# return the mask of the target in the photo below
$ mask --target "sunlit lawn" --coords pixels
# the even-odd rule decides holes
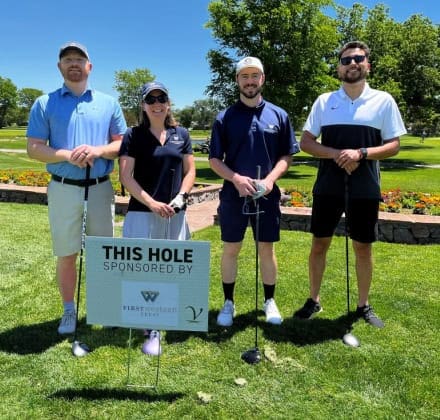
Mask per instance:
[[[387,325],[381,330],[369,327],[363,321],[355,323],[353,333],[361,340],[361,347],[356,349],[345,346],[340,339],[347,329],[344,238],[335,237],[329,252],[328,265],[322,290],[323,312],[314,321],[302,322],[292,319],[292,312],[303,303],[308,293],[307,256],[310,246],[310,234],[301,232],[281,231],[281,241],[276,246],[279,268],[279,280],[276,293],[278,304],[285,319],[281,326],[267,326],[262,312],[258,312],[258,341],[264,360],[254,367],[241,361],[241,353],[254,345],[255,293],[255,247],[249,232],[245,239],[240,261],[236,292],[237,316],[233,327],[227,330],[217,327],[215,320],[223,301],[220,276],[221,243],[217,226],[193,234],[193,239],[211,243],[209,314],[209,331],[205,333],[170,331],[164,333],[164,352],[160,360],[159,388],[155,391],[141,386],[155,383],[157,359],[141,354],[142,334],[135,332],[132,352],[128,353],[128,330],[121,328],[115,331],[85,324],[85,293],[81,302],[79,337],[94,350],[82,359],[71,356],[71,338],[60,337],[56,332],[61,310],[58,291],[54,278],[55,262],[52,256],[46,206],[27,204],[0,203],[0,289],[0,419],[104,418],[109,419],[306,419],[436,419],[440,411],[440,335],[440,292],[437,268],[440,245],[417,246],[377,242],[374,247],[376,261],[370,300]],[[357,296],[352,255],[350,250],[350,267],[352,283],[351,307],[354,308]],[[127,387],[127,366],[129,354],[131,358],[131,383],[138,387]],[[85,272],[84,281],[83,294],[87,289],[87,276]],[[244,387],[235,383],[237,379],[245,379]]]
[[[422,145],[419,137],[407,135],[401,139],[401,149],[398,155],[392,158],[384,160],[381,164],[382,184],[382,190],[400,189],[407,191],[416,191],[428,193],[440,193],[439,178],[440,168],[430,168],[429,165],[440,165],[440,138],[427,138]],[[278,183],[283,188],[296,189],[302,191],[310,191],[314,182],[316,174],[316,160],[303,152],[294,156],[294,163],[285,176]],[[26,153],[8,153],[0,152],[0,170],[44,170],[45,165],[29,158]],[[0,129],[0,149],[19,149],[24,150],[26,146],[25,129]],[[207,160],[201,161],[197,160],[197,183],[220,183],[221,181],[218,177],[210,168]],[[195,138],[205,139],[208,131],[195,131]],[[207,154],[195,153],[197,157],[207,158]]]

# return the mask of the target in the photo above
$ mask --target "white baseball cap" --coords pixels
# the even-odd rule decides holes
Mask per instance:
[[[259,69],[264,74],[264,70],[263,66],[259,58],[249,56],[244,58],[237,63],[236,68],[236,72],[237,76],[240,72],[240,71],[246,68],[255,68]]]
[[[69,50],[76,50],[80,52],[83,56],[89,60],[89,55],[86,47],[83,45],[77,42],[69,42],[64,44],[60,47],[59,56],[60,60],[65,53],[65,52]]]

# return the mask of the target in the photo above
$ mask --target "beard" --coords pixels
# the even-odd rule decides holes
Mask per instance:
[[[368,75],[368,71],[362,67],[361,68],[360,66],[359,71],[353,72],[349,70],[340,73],[340,80],[346,83],[353,84],[365,79],[366,79],[367,75]]]
[[[262,89],[261,85],[259,88],[257,85],[249,85],[249,84],[243,87],[239,86],[239,90],[241,94],[245,97],[249,99],[252,99],[256,97],[261,93]],[[248,89],[251,88],[250,92],[245,90]]]
[[[62,73],[63,77],[67,80],[71,82],[79,82],[84,80],[88,77],[87,76],[82,69],[74,68],[68,68],[70,69],[63,70]]]

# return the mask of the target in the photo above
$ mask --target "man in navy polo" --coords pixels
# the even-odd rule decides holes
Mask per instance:
[[[97,236],[113,236],[114,192],[108,176],[113,169],[113,160],[117,157],[126,125],[120,106],[114,98],[91,89],[87,83],[92,67],[86,47],[76,42],[70,42],[62,46],[59,52],[58,67],[64,79],[64,86],[53,92],[39,97],[32,106],[27,133],[28,139],[27,151],[30,157],[46,163],[47,169],[52,178],[48,186],[48,197],[49,217],[54,253],[57,257],[56,274],[60,292],[64,307],[64,312],[58,330],[59,334],[72,334],[76,327],[76,318],[74,298],[77,274],[76,265],[77,255],[81,248],[81,235],[86,167],[90,165],[90,190],[88,204],[87,234]]]
[[[211,168],[225,180],[220,195],[219,218],[223,248],[221,267],[222,278],[225,301],[217,319],[218,325],[227,327],[232,325],[235,313],[234,290],[237,273],[237,260],[248,223],[250,221],[255,235],[255,213],[254,198],[264,191],[264,196],[259,199],[260,218],[258,251],[261,262],[260,266],[265,298],[263,306],[267,322],[273,324],[281,324],[282,318],[274,299],[277,270],[277,265],[273,243],[280,240],[280,191],[275,182],[289,169],[292,154],[299,152],[299,147],[287,114],[284,110],[271,103],[264,100],[261,93],[265,78],[263,66],[260,60],[254,57],[247,57],[238,62],[236,69],[236,80],[240,93],[239,101],[219,114],[213,124],[209,156]],[[258,180],[257,167],[261,167],[261,176]]]

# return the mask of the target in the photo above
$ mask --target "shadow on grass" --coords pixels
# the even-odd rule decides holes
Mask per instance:
[[[306,321],[289,318],[285,319],[281,325],[272,325],[265,322],[263,312],[258,310],[258,334],[275,342],[288,342],[300,346],[321,343],[342,338],[354,321],[353,312],[350,316],[344,315],[336,319],[328,319],[320,317]],[[58,319],[34,325],[20,326],[0,333],[0,351],[18,355],[39,354],[67,339],[72,342],[73,335],[61,336],[57,333]],[[232,327],[228,328],[221,327],[216,324],[218,310],[209,311],[208,332],[177,331],[167,331],[164,340],[167,344],[184,342],[193,337],[197,337],[207,342],[221,343],[231,339],[235,334],[255,326],[255,310],[236,316]],[[87,344],[92,351],[102,346],[111,345],[126,348],[128,344],[129,329],[125,328],[101,328],[97,329],[89,325],[85,325],[85,320],[81,319],[78,325],[77,339]],[[132,346],[137,346],[145,340],[141,330],[134,329],[132,335]]]
[[[183,398],[186,395],[182,393],[158,393],[153,390],[143,390],[136,391],[134,390],[113,388],[109,389],[87,388],[79,389],[67,388],[69,389],[60,390],[48,396],[50,398],[67,400],[69,401],[81,399],[86,400],[125,400],[151,402],[165,402],[172,403],[179,399]]]
[[[57,331],[59,319],[37,324],[21,326],[0,333],[0,350],[9,353],[22,355],[43,353],[45,351],[49,348],[63,341],[65,337],[58,335]]]
[[[340,340],[349,329],[350,331],[356,319],[353,311],[350,315],[345,314],[335,319],[329,319],[320,317],[310,320],[299,320],[292,318],[285,319],[281,325],[275,325],[269,324],[261,319],[262,311],[258,311],[258,334],[263,335],[267,339],[277,342],[290,342],[295,345],[300,346],[322,343],[327,341]],[[251,327],[255,327],[255,311],[250,312],[236,316],[232,327],[227,328],[218,326],[215,322],[219,311],[210,311],[209,316],[209,333],[201,333],[174,331],[168,331],[165,338],[166,342],[170,344],[186,341],[191,337],[198,337],[208,342],[213,342],[220,343],[231,339],[234,335]]]
[[[302,320],[291,318],[284,320],[283,324],[277,328],[264,322],[260,325],[262,332],[266,338],[276,342],[290,342],[298,346],[302,346],[323,343],[328,341],[339,340],[351,329],[355,320],[354,313],[350,313],[350,315],[345,314],[335,319],[331,319],[319,317],[309,320]]]
[[[43,353],[48,349],[68,339],[71,343],[73,339],[73,335],[58,335],[57,330],[59,323],[59,319],[36,324],[21,326],[0,333],[0,350],[7,353],[23,355]],[[92,351],[98,347],[110,344],[126,348],[128,340],[128,329],[96,329],[89,325],[85,325],[85,318],[79,320],[77,335],[77,339],[89,345]],[[144,339],[141,334],[134,334],[133,342],[140,342]]]

